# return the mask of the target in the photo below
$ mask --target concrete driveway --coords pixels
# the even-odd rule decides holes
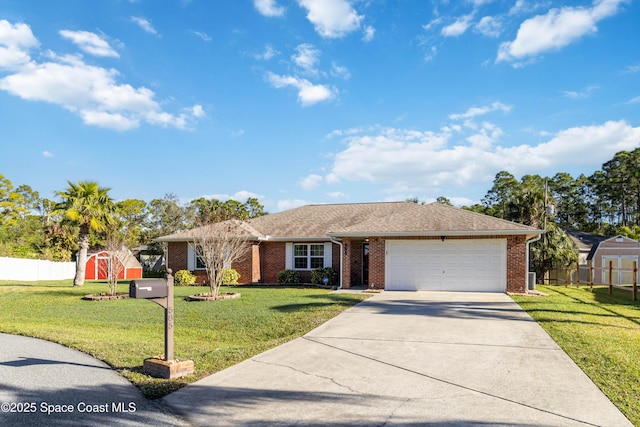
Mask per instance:
[[[195,426],[297,425],[312,426],[344,425],[531,426],[630,426],[629,422],[540,327],[505,294],[425,292],[384,292],[352,308],[301,338],[264,353],[184,388],[162,399]]]

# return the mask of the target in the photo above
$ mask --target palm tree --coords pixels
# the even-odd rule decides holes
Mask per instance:
[[[66,219],[77,226],[79,230],[78,242],[79,250],[76,262],[76,274],[74,280],[74,286],[80,286],[84,285],[87,254],[91,230],[102,231],[112,220],[111,215],[114,209],[114,204],[108,193],[110,188],[100,187],[97,183],[88,181],[80,181],[76,184],[67,181],[69,187],[64,191],[55,192],[63,200],[55,206],[55,210],[63,213]]]

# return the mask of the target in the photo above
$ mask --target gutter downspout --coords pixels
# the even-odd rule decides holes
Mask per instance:
[[[527,241],[526,244],[526,250],[527,254],[526,263],[526,271],[527,275],[526,280],[526,293],[529,293],[528,275],[530,270],[530,244],[540,240],[542,237],[543,232],[541,234],[534,238]]]
[[[344,253],[343,244],[341,240],[335,239],[332,236],[330,239],[331,242],[339,245],[340,249],[340,264],[339,283],[339,287],[336,289],[342,289],[343,285],[343,261]]]

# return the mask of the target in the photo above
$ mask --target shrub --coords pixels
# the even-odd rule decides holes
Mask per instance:
[[[278,283],[283,284],[295,284],[300,283],[300,276],[299,272],[293,270],[287,269],[288,270],[283,270],[278,273],[277,276]]]
[[[337,286],[338,282],[338,273],[329,267],[323,268],[317,268],[311,271],[311,282],[314,284],[324,284],[324,280],[325,276],[329,280],[327,284],[333,286]]]
[[[222,284],[228,285],[233,284],[238,284],[238,279],[240,278],[240,274],[234,269],[226,268],[222,270]]]
[[[162,270],[143,270],[143,278],[165,278],[166,276],[166,271]]]
[[[188,270],[180,270],[175,273],[174,280],[174,284],[178,286],[187,286],[195,284],[196,280],[196,276]]]

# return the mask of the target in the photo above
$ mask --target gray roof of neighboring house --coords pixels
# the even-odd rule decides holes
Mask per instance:
[[[597,245],[602,241],[608,239],[608,237],[592,233],[582,231],[571,228],[562,228],[565,232],[576,245],[580,252],[589,252],[593,246]]]
[[[533,236],[541,234],[542,230],[516,223],[436,203],[422,205],[410,202],[383,202],[373,203],[308,205],[252,219],[245,222],[247,236],[259,240],[327,240],[329,236],[334,237],[436,235],[522,235]],[[159,237],[157,241],[184,241],[193,239],[193,231]]]

